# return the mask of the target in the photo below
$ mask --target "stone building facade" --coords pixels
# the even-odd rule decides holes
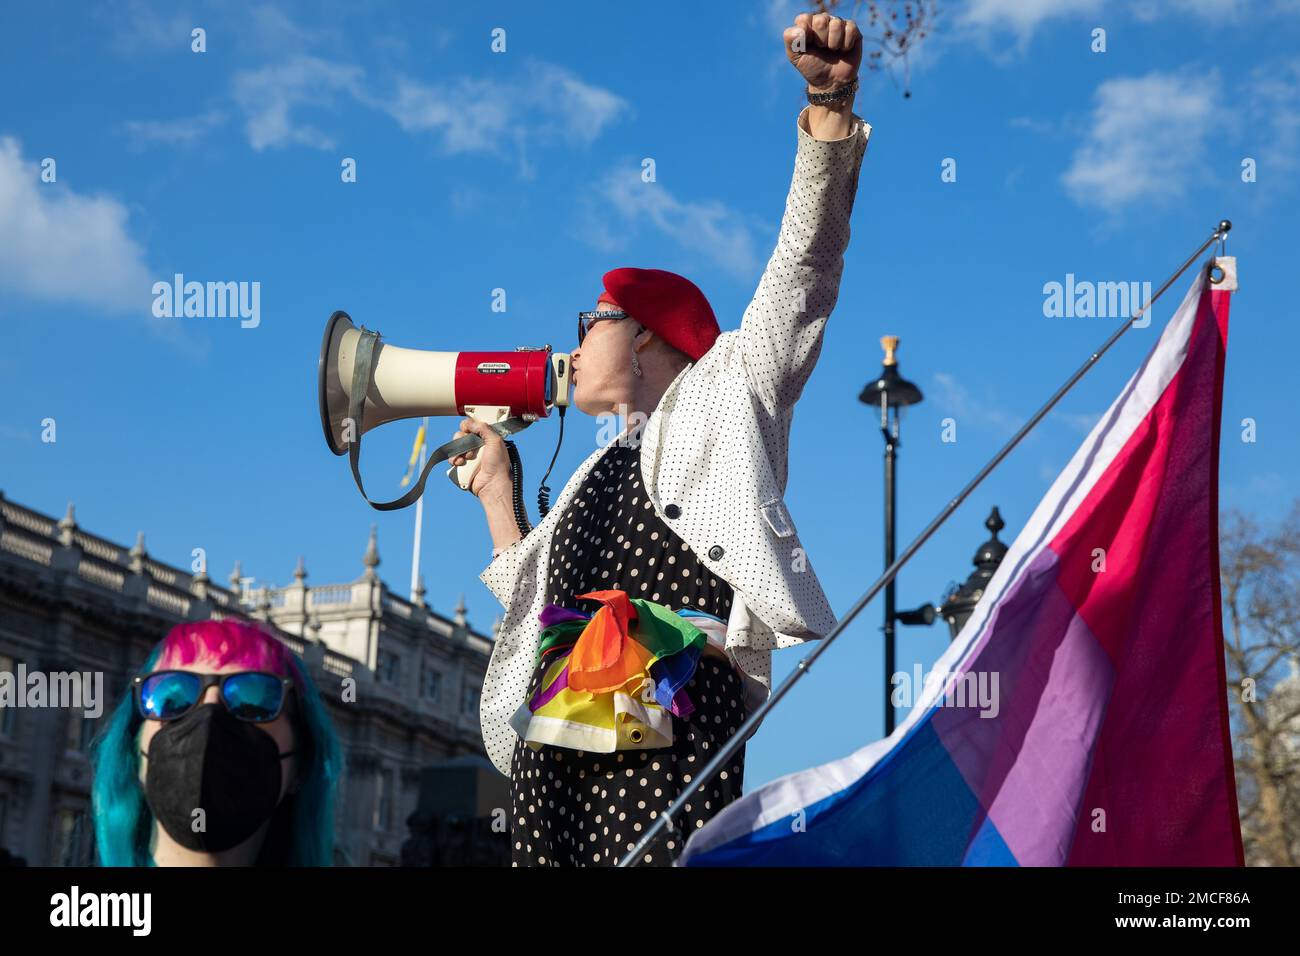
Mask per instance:
[[[88,533],[78,525],[71,507],[61,521],[0,496],[0,671],[85,672],[103,673],[104,709],[99,720],[85,718],[79,709],[0,707],[0,847],[34,865],[88,864],[94,860],[93,834],[89,816],[91,774],[88,746],[156,642],[179,621],[235,616],[264,622],[304,660],[327,705],[347,761],[337,808],[336,862],[346,865],[398,865],[409,816],[417,806],[422,769],[448,759],[483,754],[478,715],[478,696],[491,649],[491,638],[468,625],[463,600],[450,619],[426,607],[421,589],[410,601],[390,591],[377,573],[380,561],[373,527],[360,575],[355,581],[310,587],[301,559],[289,587],[253,587],[236,566],[229,588],[215,585],[204,572],[193,573],[155,560],[146,551],[142,533],[131,548]],[[355,681],[355,701],[343,700],[346,680]]]

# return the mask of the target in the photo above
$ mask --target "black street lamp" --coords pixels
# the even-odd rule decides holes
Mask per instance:
[[[908,625],[932,625],[939,617],[948,622],[951,640],[956,638],[983,596],[988,584],[1007,552],[1008,546],[998,538],[998,532],[1006,526],[995,505],[984,523],[991,533],[990,538],[979,547],[973,559],[975,568],[964,583],[951,589],[940,608],[927,603],[913,610],[896,612],[896,621]]]
[[[880,429],[885,442],[884,465],[884,507],[885,569],[895,562],[896,538],[895,522],[896,502],[896,462],[900,439],[901,407],[921,403],[923,396],[918,387],[900,376],[895,353],[899,344],[898,336],[883,336],[880,341],[885,353],[881,376],[866,385],[859,396],[860,402],[880,408]],[[884,628],[885,692],[885,737],[894,729],[894,711],[891,701],[891,680],[895,667],[894,629],[895,625],[895,579],[885,586]]]
[[[975,568],[964,583],[949,593],[938,613],[949,625],[951,640],[956,638],[982,597],[989,582],[1008,550],[1008,546],[998,538],[998,532],[1006,526],[995,505],[984,523],[991,533],[990,539],[980,546],[973,559]]]

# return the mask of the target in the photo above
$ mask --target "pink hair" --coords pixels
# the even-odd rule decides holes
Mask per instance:
[[[252,670],[268,671],[283,676],[296,676],[291,665],[289,649],[273,635],[254,625],[233,619],[185,622],[172,628],[163,640],[156,669],[165,669],[191,665],[199,661],[219,667],[232,664]]]

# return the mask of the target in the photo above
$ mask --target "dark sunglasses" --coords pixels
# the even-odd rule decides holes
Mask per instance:
[[[294,685],[290,678],[264,672],[250,671],[225,674],[202,674],[186,671],[168,670],[135,677],[132,682],[138,713],[146,719],[165,721],[181,717],[200,701],[209,686],[220,685],[219,698],[231,714],[241,720],[259,723],[275,720],[281,713],[287,693]]]
[[[591,327],[599,321],[624,319],[629,317],[627,312],[620,310],[595,310],[593,311],[583,311],[578,314],[578,344],[581,345]]]

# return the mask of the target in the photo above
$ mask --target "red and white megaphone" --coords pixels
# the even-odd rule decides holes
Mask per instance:
[[[357,486],[370,505],[382,511],[404,507],[418,499],[433,465],[482,446],[482,438],[473,434],[436,448],[414,486],[401,498],[388,502],[374,502],[366,496],[359,472],[360,436],[389,421],[428,416],[465,416],[487,423],[505,437],[569,404],[570,356],[552,351],[550,346],[491,352],[445,352],[398,348],[384,343],[378,332],[356,327],[345,312],[336,311],[327,322],[320,354],[318,380],[320,414],[327,445],[335,455],[348,454]],[[473,458],[464,465],[449,469],[448,474],[461,489],[468,489],[479,462]]]

